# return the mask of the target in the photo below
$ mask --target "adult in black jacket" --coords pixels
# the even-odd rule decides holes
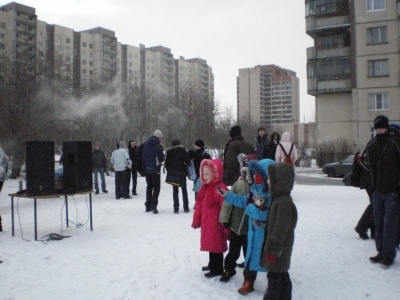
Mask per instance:
[[[268,136],[268,153],[266,158],[268,158],[274,160],[275,160],[275,156],[277,147],[280,142],[281,138],[281,134],[277,131],[271,131]]]
[[[176,139],[172,141],[172,147],[166,148],[166,156],[165,167],[167,171],[174,170],[181,171],[183,175],[183,183],[181,187],[182,189],[183,200],[183,204],[184,212],[187,213],[189,212],[189,204],[188,197],[186,180],[187,170],[187,165],[189,165],[191,159],[189,155],[186,151],[181,144],[179,140]],[[174,213],[179,213],[179,187],[173,186],[173,202]]]
[[[99,194],[98,175],[100,173],[102,191],[105,193],[109,193],[106,189],[105,174],[104,176],[106,169],[106,161],[105,154],[104,152],[100,150],[100,144],[96,142],[94,148],[94,150],[92,154],[92,167],[94,175],[94,180],[95,194]]]
[[[268,143],[269,145],[268,135],[266,135],[266,131],[264,127],[260,127],[257,132],[258,132],[258,136],[256,138],[256,150],[259,161],[260,160],[264,158],[269,158],[267,157],[268,153]]]
[[[379,263],[389,267],[393,263],[396,256],[397,234],[399,225],[400,211],[400,202],[397,196],[400,179],[400,147],[391,137],[389,131],[389,121],[386,116],[380,115],[374,119],[374,126],[376,133],[376,137],[367,144],[365,157],[360,160],[369,172],[369,182],[375,189],[373,196],[373,208],[376,231],[375,236],[375,242],[378,253],[375,257],[370,257],[370,262]]]
[[[130,169],[131,173],[131,174],[128,175],[128,189],[130,185],[130,180],[132,177],[132,195],[137,195],[136,189],[137,185],[137,170],[138,156],[136,153],[136,144],[134,140],[132,140],[128,142],[128,148],[129,156],[132,162],[132,169]]]
[[[204,147],[205,147],[204,141],[202,140],[196,140],[194,144],[194,149],[189,150],[189,154],[193,162],[195,169],[196,176],[196,180],[194,181],[195,201],[196,201],[198,193],[198,189],[199,190],[201,186],[200,173],[200,165],[202,160],[205,159],[211,159],[211,157],[207,152]]]

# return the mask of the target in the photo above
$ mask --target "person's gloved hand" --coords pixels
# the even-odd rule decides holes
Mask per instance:
[[[252,203],[254,203],[253,197],[253,193],[251,192],[250,191],[246,204],[246,206]]]
[[[270,263],[272,264],[275,263],[276,259],[276,257],[272,255],[267,253],[266,256],[266,260]]]
[[[192,223],[191,227],[194,229],[196,229],[200,228],[200,225],[193,223]]]
[[[224,227],[225,228],[229,228],[230,226],[230,224],[228,223],[222,223]]]

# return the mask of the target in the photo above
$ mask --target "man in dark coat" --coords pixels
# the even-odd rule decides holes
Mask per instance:
[[[205,159],[211,159],[211,157],[207,152],[204,147],[205,147],[204,141],[202,140],[196,140],[194,144],[194,149],[189,150],[189,154],[193,162],[195,169],[196,175],[196,179],[194,182],[194,186],[193,191],[195,191],[195,201],[196,201],[198,193],[198,189],[199,190],[201,186],[200,173],[200,165],[202,160]]]
[[[260,127],[257,132],[258,132],[258,136],[256,138],[256,150],[259,161],[260,160],[264,158],[268,158],[268,144],[269,140],[268,139],[268,135],[266,135],[266,131],[265,128],[261,127]]]
[[[137,184],[137,170],[138,156],[136,153],[136,144],[134,140],[132,140],[128,142],[128,148],[129,156],[132,162],[132,168],[130,169],[131,173],[128,177],[128,188],[130,184],[130,178],[132,178],[132,195],[136,196],[137,194],[136,190]]]
[[[98,175],[99,174],[101,179],[101,183],[102,191],[105,193],[109,193],[106,189],[105,174],[104,176],[106,169],[106,161],[105,154],[104,152],[100,150],[100,144],[96,142],[94,148],[94,150],[92,154],[92,167],[94,175],[94,180],[95,194],[99,194]]]
[[[224,152],[223,169],[224,167],[223,182],[226,186],[231,186],[239,179],[240,173],[240,167],[239,163],[237,159],[238,155],[242,153],[247,154],[256,154],[254,146],[246,142],[241,134],[241,127],[235,124],[230,130],[230,135],[231,139],[229,141],[226,145]]]
[[[296,207],[290,195],[294,182],[294,171],[292,166],[287,163],[268,164],[269,184],[269,191],[272,197],[272,200],[267,219],[266,236],[263,251],[260,260],[260,265],[267,269],[268,286],[263,299],[291,299],[292,289],[292,285],[288,271],[290,266],[295,234],[294,232],[297,224],[298,215]]]
[[[146,178],[147,187],[146,192],[146,200],[145,204],[146,208],[146,212],[153,211],[153,214],[158,214],[157,206],[161,183],[161,177],[160,173],[161,169],[161,165],[164,160],[163,148],[160,143],[163,137],[163,133],[159,130],[155,130],[150,138],[143,144],[143,148],[141,152],[144,165],[144,170]]]
[[[172,140],[172,147],[166,148],[166,156],[165,167],[168,173],[172,169],[182,172],[183,176],[183,183],[181,187],[182,191],[184,212],[187,213],[189,212],[189,203],[188,198],[186,178],[187,172],[187,166],[190,164],[191,158],[181,144],[179,140]],[[179,186],[173,186],[173,206],[175,214],[179,213]]]
[[[400,211],[400,203],[397,193],[399,188],[400,174],[400,147],[391,137],[389,131],[389,121],[386,116],[380,115],[374,119],[374,126],[376,133],[375,138],[370,141],[366,147],[365,154],[361,161],[362,165],[367,168],[370,185],[376,189],[373,195],[373,209],[375,225],[375,242],[378,255],[369,258],[371,262],[389,266],[393,263],[396,256],[397,234],[399,225]]]

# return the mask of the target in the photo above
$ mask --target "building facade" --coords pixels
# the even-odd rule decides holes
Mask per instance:
[[[399,3],[395,1],[383,0],[364,0],[360,1],[348,0],[310,0],[305,2],[306,6],[306,31],[314,40],[314,47],[307,48],[307,85],[308,93],[315,96],[316,110],[316,123],[318,127],[318,143],[328,140],[346,139],[352,142],[355,150],[365,146],[374,134],[372,122],[376,116],[383,114],[388,116],[390,120],[398,122],[400,118],[399,77],[400,66],[399,55]]]
[[[241,122],[247,122],[250,124],[258,124],[269,130],[273,129],[274,124],[295,123],[299,123],[299,80],[296,76],[296,73],[290,70],[284,69],[274,65],[265,65],[263,66],[256,66],[252,68],[247,68],[239,69],[239,75],[237,78],[237,119]]]
[[[119,43],[114,31],[100,27],[79,31],[58,25],[52,25],[37,19],[35,8],[13,2],[0,7],[0,55],[9,56],[11,60],[16,61],[24,52],[24,57],[39,58],[51,69],[50,77],[62,79],[73,92],[75,96],[80,97],[96,89],[99,85],[112,84],[120,88],[125,88],[129,85],[137,87],[141,96],[147,99],[172,100],[179,98],[179,87],[186,86],[192,87],[196,92],[209,97],[210,101],[214,100],[214,85],[212,69],[208,66],[206,61],[198,58],[185,60],[185,71],[190,70],[190,76],[179,76],[182,74],[180,60],[175,60],[170,48],[159,46],[146,48],[143,44],[136,46]]]

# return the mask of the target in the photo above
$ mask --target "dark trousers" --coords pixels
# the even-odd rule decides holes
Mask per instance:
[[[183,189],[182,190],[183,202],[183,206],[184,210],[188,210],[189,208],[188,196],[187,189],[186,176],[183,181],[183,183],[182,187],[173,186],[173,201],[174,203],[173,208],[174,206],[174,211],[178,211],[179,209],[179,188]]]
[[[397,199],[397,193],[392,192],[383,194],[375,190],[373,196],[374,216],[376,232],[375,237],[375,242],[378,253],[389,259],[394,260],[396,256],[397,234],[399,226],[400,210],[400,203]]]
[[[126,198],[129,197],[128,177],[128,175],[130,171],[131,170],[127,169],[123,171],[116,171],[115,174],[115,190],[116,198],[120,198],[122,197]]]
[[[209,267],[211,272],[219,274],[222,274],[223,272],[223,253],[217,253],[209,252],[209,262],[208,267]]]
[[[145,201],[146,208],[155,209],[157,208],[158,202],[159,192],[160,194],[161,177],[160,173],[146,173],[146,181],[147,185],[146,194],[146,203]]]
[[[268,281],[268,286],[264,296],[262,300],[290,300],[292,297],[292,283],[288,272],[280,273],[268,271],[267,275]]]
[[[244,256],[246,256],[247,246],[247,235],[239,235],[237,234],[233,231],[232,230],[230,235],[229,242],[229,249],[228,253],[225,258],[225,270],[231,272],[235,271],[235,269],[237,265],[237,263],[236,263],[240,256],[240,252],[242,247],[243,247],[243,252]]]
[[[94,172],[94,187],[97,193],[98,191],[99,193],[98,176],[99,174],[100,176],[101,182],[101,186],[103,193],[106,189],[105,176],[105,172],[104,168],[95,168],[93,172]]]
[[[243,272],[244,279],[246,280],[250,280],[254,282],[256,280],[258,272],[253,270],[245,269]]]
[[[371,237],[374,238],[375,236],[375,226],[373,214],[373,210],[372,197],[373,192],[374,191],[366,189],[367,192],[369,197],[370,203],[365,210],[358,223],[355,229],[357,233],[367,233],[369,229],[371,232]]]
[[[132,194],[136,193],[137,181],[137,171],[136,166],[133,166],[132,164],[132,170],[131,168],[128,177],[128,190],[129,188],[131,179],[132,177]]]

